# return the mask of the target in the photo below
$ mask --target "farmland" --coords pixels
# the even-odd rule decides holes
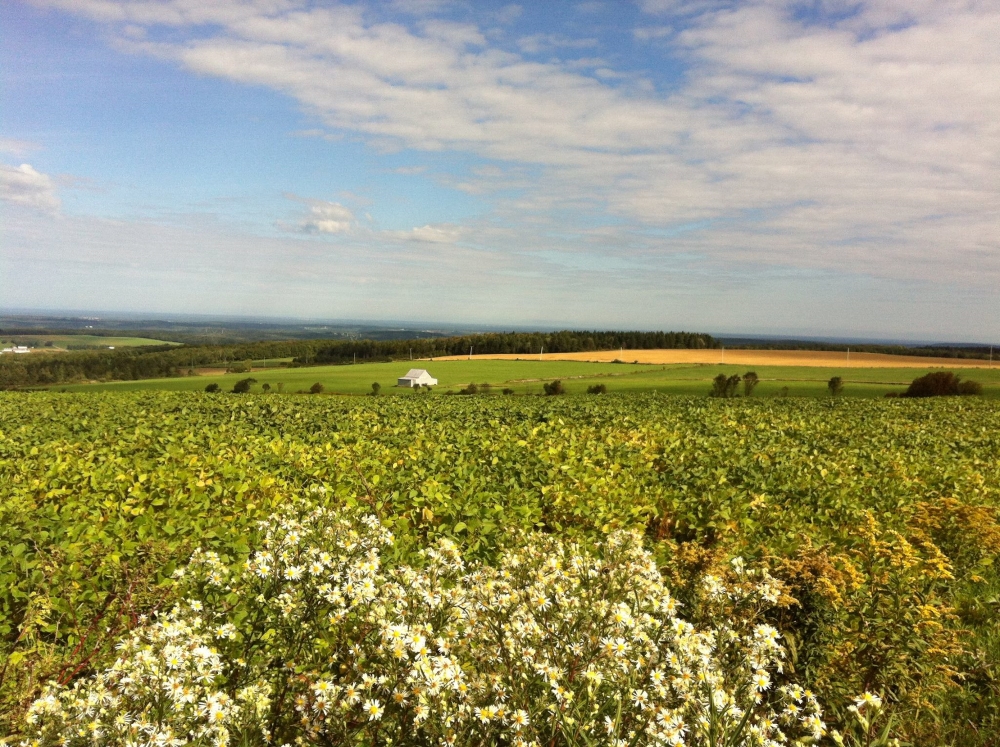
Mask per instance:
[[[708,392],[713,378],[718,374],[741,375],[752,367],[762,380],[754,396],[828,396],[827,380],[840,375],[845,381],[844,397],[880,397],[891,391],[902,391],[911,380],[937,368],[926,364],[926,359],[915,359],[925,365],[913,367],[853,367],[802,365],[702,364],[696,363],[663,365],[562,360],[521,360],[473,358],[467,359],[281,368],[270,360],[270,368],[261,368],[258,360],[252,374],[225,374],[219,368],[206,375],[132,381],[66,385],[55,387],[69,391],[203,390],[212,381],[229,391],[235,382],[250,375],[257,380],[256,391],[266,382],[274,390],[280,382],[285,392],[305,390],[318,381],[328,393],[355,395],[370,393],[372,382],[380,382],[383,395],[415,396],[411,390],[395,388],[396,379],[412,366],[425,367],[440,381],[437,391],[458,390],[471,382],[491,384],[495,389],[512,388],[516,394],[541,394],[543,381],[562,379],[569,394],[582,394],[593,384],[603,384],[612,392],[658,392],[663,394],[702,395]],[[989,369],[981,361],[979,368],[956,368],[964,378],[975,379],[984,385],[984,397],[1000,397],[1000,365]],[[626,351],[638,355],[645,353],[670,354],[690,351]]]
[[[0,398],[0,658],[0,712],[13,719],[46,678],[70,679],[109,662],[114,642],[145,613],[169,604],[176,593],[173,571],[200,545],[236,565],[260,541],[258,524],[299,494],[335,507],[368,506],[396,535],[392,558],[405,561],[436,536],[453,539],[467,558],[487,561],[526,530],[593,543],[618,527],[639,529],[678,598],[697,614],[694,579],[738,554],[769,569],[786,584],[788,599],[769,618],[793,646],[788,672],[817,691],[833,725],[847,720],[851,697],[865,690],[881,693],[892,706],[894,733],[916,744],[995,745],[1000,728],[1000,653],[998,556],[1000,552],[1000,403],[980,398],[949,398],[932,401],[782,398],[726,400],[662,396],[654,392],[596,397],[284,397],[273,395],[216,396],[190,392],[5,393]],[[455,365],[455,382],[485,379],[489,370]],[[305,381],[316,381],[315,369],[304,369]]]
[[[844,352],[804,350],[706,349],[632,349],[615,350],[540,354],[539,358],[546,360],[609,362],[613,361],[661,365],[666,364],[720,364],[727,363],[738,366],[869,368],[939,368],[943,367],[974,368],[990,367],[984,360],[862,352]],[[473,359],[524,360],[535,356],[505,354],[473,356]],[[442,360],[460,360],[464,356],[450,356]]]
[[[127,336],[105,336],[81,334],[77,335],[52,335],[46,334],[28,335],[9,335],[0,340],[2,342],[18,345],[28,345],[39,348],[38,352],[52,352],[61,350],[90,348],[160,346],[165,345],[179,345],[180,343],[151,338]],[[52,343],[51,347],[42,347],[47,343]]]

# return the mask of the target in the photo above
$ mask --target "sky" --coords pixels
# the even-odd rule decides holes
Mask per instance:
[[[522,3],[409,0],[341,3],[311,0],[5,0],[0,6],[0,309],[208,314],[590,328],[684,329],[722,333],[804,334],[1000,343],[1000,4],[995,0],[634,0]]]

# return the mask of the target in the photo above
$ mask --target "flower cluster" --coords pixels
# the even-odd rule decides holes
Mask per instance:
[[[190,599],[136,633],[124,644],[116,666],[66,690],[51,689],[31,710],[30,731],[39,744],[239,744],[296,742],[301,744],[538,745],[780,745],[795,739],[818,740],[826,733],[814,695],[795,685],[779,685],[785,653],[776,630],[762,622],[758,612],[777,598],[776,582],[735,562],[732,581],[705,578],[705,593],[728,611],[704,629],[687,623],[638,535],[619,531],[591,550],[555,537],[537,536],[501,553],[496,564],[466,564],[454,543],[444,539],[423,551],[414,565],[391,564],[392,535],[375,517],[293,507],[264,526],[262,546],[241,567],[232,568],[212,553],[196,553],[183,578]]]
[[[50,687],[30,708],[27,717],[29,733],[34,737],[30,744],[154,745],[164,747],[192,744],[227,745],[245,734],[257,741],[268,736],[263,726],[270,695],[266,683],[241,688],[232,695],[226,693],[223,661],[201,619],[192,608],[178,607],[168,615],[139,628],[119,645],[119,656],[112,667],[89,679],[79,681],[69,688]]]

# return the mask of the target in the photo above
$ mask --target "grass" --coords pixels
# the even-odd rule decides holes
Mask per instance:
[[[68,345],[104,348],[109,347],[128,347],[162,345],[179,345],[180,343],[149,338],[139,337],[84,335],[15,335],[4,338],[3,343],[21,345],[31,343],[40,347],[46,342],[53,342],[53,348],[42,348],[42,350],[65,349]]]
[[[380,382],[383,395],[414,396],[412,390],[395,388],[396,379],[412,367],[425,367],[440,381],[436,391],[458,390],[471,382],[488,382],[498,389],[509,386],[517,394],[541,394],[543,382],[558,378],[563,381],[569,394],[583,394],[590,385],[604,383],[610,392],[659,392],[667,394],[705,395],[716,374],[744,374],[748,366],[700,364],[658,365],[600,363],[569,361],[452,360],[447,361],[380,363],[255,370],[252,374],[232,374],[56,386],[67,391],[201,390],[214,381],[224,390],[230,390],[235,382],[250,375],[257,380],[256,391],[265,381],[273,388],[283,382],[285,393],[306,390],[316,382],[322,383],[326,392],[353,395],[369,393],[373,382]],[[828,397],[827,382],[832,376],[841,376],[846,382],[842,397],[880,397],[891,391],[902,391],[911,380],[928,372],[931,368],[857,368],[845,369],[804,366],[758,366],[754,369],[762,381],[753,394],[759,397],[781,396],[785,387],[789,396]],[[977,380],[984,385],[984,396],[1000,399],[1000,367],[961,372],[962,377]]]

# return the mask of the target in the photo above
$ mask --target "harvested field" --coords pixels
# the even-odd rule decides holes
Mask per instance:
[[[990,362],[981,360],[942,358],[852,352],[849,356],[843,352],[792,350],[754,350],[748,349],[718,350],[663,349],[657,350],[619,350],[544,354],[540,359],[549,361],[564,360],[570,361],[643,363],[648,364],[727,364],[743,366],[791,366],[857,368],[988,368]],[[472,359],[487,360],[540,360],[538,355],[497,354],[493,355],[474,355]],[[468,356],[438,357],[434,360],[466,360]]]

